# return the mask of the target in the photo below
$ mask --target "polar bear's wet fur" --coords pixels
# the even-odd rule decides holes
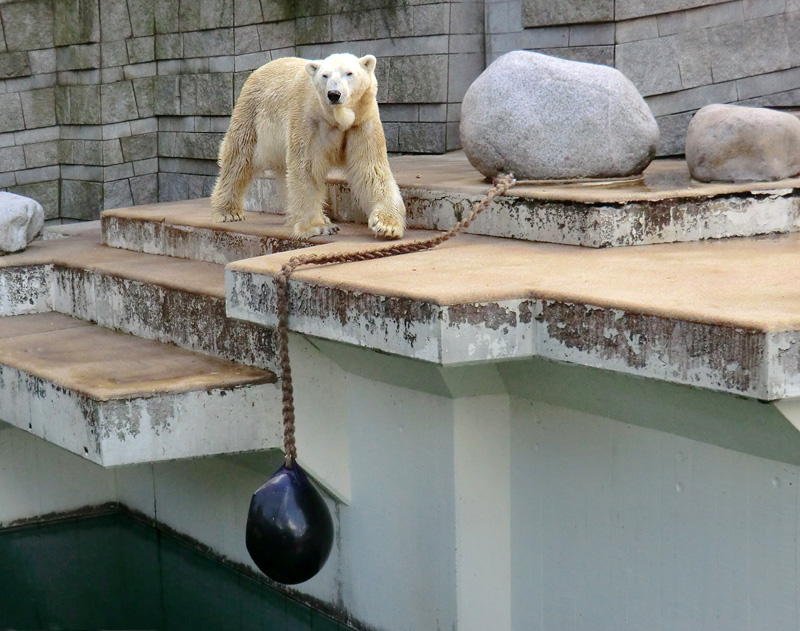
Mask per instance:
[[[405,227],[405,207],[388,163],[385,140],[376,101],[375,57],[371,55],[358,58],[350,54],[335,54],[319,62],[289,57],[275,60],[254,71],[243,86],[219,154],[220,173],[211,198],[214,221],[235,221],[243,219],[243,203],[247,188],[256,173],[268,168],[274,172],[286,209],[286,221],[298,239],[333,233],[339,229],[322,212],[326,197],[326,178],[331,167],[344,167],[353,195],[368,215],[368,224],[376,235],[388,238],[401,238]]]

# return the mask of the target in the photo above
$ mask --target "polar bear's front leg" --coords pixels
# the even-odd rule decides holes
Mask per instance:
[[[326,174],[314,173],[310,165],[306,167],[289,165],[286,181],[287,195],[286,222],[293,230],[293,238],[306,238],[337,233],[340,229],[323,213],[323,205],[326,194],[325,178]]]
[[[346,161],[347,174],[351,189],[357,200],[368,214],[368,225],[377,236],[392,239],[400,238],[404,234],[406,219],[406,210],[398,187],[389,167],[382,127],[379,120],[371,120],[358,128],[350,130],[348,138]]]

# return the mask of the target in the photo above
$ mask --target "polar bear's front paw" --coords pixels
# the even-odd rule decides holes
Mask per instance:
[[[402,217],[398,217],[396,214],[382,210],[375,210],[369,217],[369,226],[377,236],[389,239],[399,239],[404,235],[405,223]]]
[[[339,232],[339,226],[328,221],[327,223],[321,224],[307,224],[303,223],[295,224],[293,231],[293,238],[304,239],[318,236],[331,235],[335,234]]]
[[[244,214],[242,210],[238,209],[234,209],[229,211],[225,211],[218,209],[212,209],[212,221],[217,222],[232,222],[245,220]]]

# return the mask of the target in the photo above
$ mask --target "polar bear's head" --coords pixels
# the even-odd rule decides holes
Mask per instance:
[[[304,68],[310,76],[321,104],[325,107],[337,109],[342,107],[350,109],[368,92],[376,93],[377,85],[374,72],[376,63],[376,57],[369,55],[359,58],[351,54],[334,54],[320,61],[309,61]]]

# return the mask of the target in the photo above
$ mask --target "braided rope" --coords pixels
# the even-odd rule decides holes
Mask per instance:
[[[488,207],[496,196],[503,195],[517,183],[512,174],[505,174],[495,177],[492,186],[482,200],[474,205],[464,218],[448,230],[435,236],[425,239],[358,252],[334,254],[304,254],[293,257],[283,265],[276,279],[276,305],[278,316],[277,336],[279,361],[281,372],[285,462],[288,468],[297,457],[295,434],[295,416],[292,379],[288,345],[288,280],[292,273],[299,267],[306,265],[323,265],[371,260],[433,249],[469,227],[476,217]]]

